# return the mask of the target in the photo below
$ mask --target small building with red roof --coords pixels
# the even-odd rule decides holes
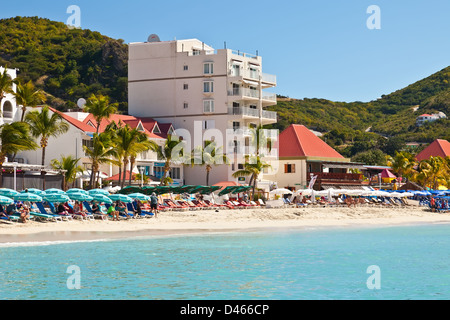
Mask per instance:
[[[278,140],[278,150],[279,154],[278,165],[275,167],[272,163],[273,174],[268,174],[264,175],[264,179],[270,180],[276,182],[279,188],[287,188],[292,190],[308,188],[312,178],[314,189],[321,190],[321,189],[357,186],[361,186],[362,182],[362,175],[358,174],[348,173],[349,169],[364,169],[363,164],[350,162],[350,158],[345,158],[316,135],[304,125],[293,124],[280,133]]]
[[[439,156],[443,158],[450,156],[450,142],[446,140],[440,139],[438,139],[434,141],[417,155],[416,158],[418,161],[427,160],[431,157],[433,156],[434,157]]]

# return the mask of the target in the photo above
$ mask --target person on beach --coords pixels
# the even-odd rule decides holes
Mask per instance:
[[[116,210],[114,205],[110,205],[108,208],[107,213],[109,215],[112,217],[113,221],[119,221],[120,219],[119,215],[119,211]]]
[[[20,218],[22,223],[26,223],[28,221],[26,220],[30,218],[30,211],[28,206],[27,205],[23,205],[20,211]]]
[[[154,215],[155,218],[157,218],[158,197],[157,197],[155,193],[152,193],[151,197],[150,195],[150,201],[151,211]]]
[[[243,195],[243,201],[248,204],[249,203],[248,194],[246,191]]]
[[[432,212],[435,212],[436,210],[436,203],[434,197],[431,197],[430,201],[430,205]]]
[[[60,215],[64,215],[65,216],[69,215],[69,214],[66,210],[65,206],[61,203],[59,203],[57,209],[56,213]]]
[[[121,214],[127,217],[128,219],[128,211],[126,207],[120,200],[116,201],[115,210],[118,211],[118,215],[122,215]]]
[[[0,218],[7,218],[8,220],[8,217],[2,205],[0,203]]]

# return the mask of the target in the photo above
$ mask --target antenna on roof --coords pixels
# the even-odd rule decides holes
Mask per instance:
[[[159,36],[155,34],[151,34],[148,38],[148,42],[160,42],[160,40]]]

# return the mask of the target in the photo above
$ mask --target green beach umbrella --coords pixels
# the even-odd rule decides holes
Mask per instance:
[[[109,192],[105,190],[101,189],[92,189],[88,191],[88,194],[92,196],[98,194],[108,196],[109,194]]]
[[[89,201],[93,200],[93,197],[85,193],[77,192],[72,192],[67,194],[70,199],[78,201]]]
[[[69,196],[62,194],[47,194],[43,196],[42,195],[43,200],[54,203],[55,202],[61,203],[62,202],[66,202],[70,200]]]
[[[4,196],[0,196],[0,203],[1,205],[5,205],[6,206],[14,203],[14,200],[8,197]]]
[[[143,201],[148,201],[150,198],[150,196],[140,193],[131,193],[133,194],[129,194],[128,196],[133,199],[137,199]]]
[[[154,192],[157,193],[155,192],[156,188],[155,186],[144,186],[142,189],[142,193],[146,195],[150,195]]]
[[[12,189],[6,188],[0,188],[0,195],[3,196],[11,198],[12,197],[15,195],[19,194],[19,192]]]
[[[36,194],[28,192],[24,192],[18,194],[13,197],[15,199],[13,200],[23,201],[38,202],[42,202],[42,197]]]
[[[91,195],[94,201],[106,203],[111,204],[113,203],[113,200],[112,200],[107,196],[103,194],[97,193],[99,194],[93,194]]]
[[[127,195],[121,194],[113,194],[108,196],[111,200],[115,201],[128,202],[132,202],[133,200],[132,198]]]
[[[51,188],[44,191],[46,192],[44,193],[49,194],[60,194],[64,195],[66,194],[65,191],[64,191],[60,189],[55,188]]]
[[[128,195],[128,194],[142,192],[142,189],[140,187],[134,186],[126,186],[117,193]]]

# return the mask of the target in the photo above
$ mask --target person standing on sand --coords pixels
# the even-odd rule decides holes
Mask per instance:
[[[152,193],[151,197],[150,198],[151,211],[154,215],[156,219],[157,217],[157,210],[158,202],[158,198],[155,193]]]

